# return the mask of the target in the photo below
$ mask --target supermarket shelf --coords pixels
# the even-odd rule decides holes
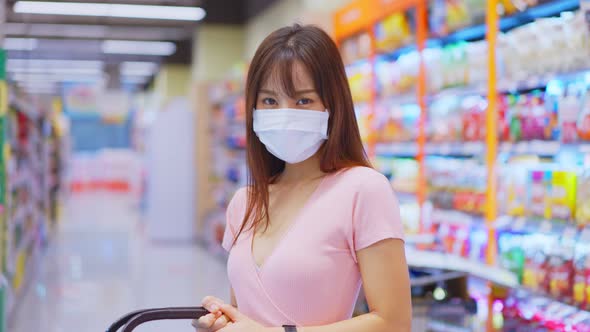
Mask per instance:
[[[411,278],[411,286],[413,287],[424,286],[433,284],[444,281],[455,279],[462,278],[467,276],[467,274],[462,272],[447,272],[434,275],[415,278]]]
[[[587,154],[590,153],[590,142],[584,142],[577,144],[566,144],[556,141],[544,141],[537,140],[514,143],[507,142],[501,143],[498,149],[499,153],[505,153],[513,155],[536,155],[549,157],[553,157],[562,152],[569,151],[575,153]],[[425,151],[427,155],[451,156],[462,157],[478,156],[485,153],[485,142],[454,142],[452,143],[429,143],[425,145]],[[380,156],[389,157],[416,157],[418,150],[418,144],[413,142],[395,142],[391,143],[381,143],[376,146],[376,154]]]
[[[485,152],[485,146],[483,142],[458,142],[454,143],[432,143],[426,144],[425,149],[426,154],[431,155],[449,156],[468,157],[481,154]],[[398,157],[415,157],[418,152],[418,144],[413,142],[396,142],[387,144],[385,143],[378,144],[376,148],[376,154],[381,156]]]
[[[569,152],[585,154],[590,153],[590,142],[585,142],[577,144],[566,144],[556,141],[527,141],[529,142],[509,143],[501,143],[499,147],[499,152],[520,155],[526,154],[543,156],[552,157],[562,152],[569,151]]]
[[[452,210],[436,208],[432,210],[430,217],[433,223],[441,223],[439,222],[467,225],[472,225],[476,224],[483,225],[485,224],[484,218],[482,216],[470,214],[466,212],[458,210]]]
[[[509,16],[500,18],[499,22],[499,29],[503,32],[505,32],[534,21],[539,18],[556,16],[562,12],[576,10],[579,6],[579,0],[555,0],[532,7],[522,12]],[[479,24],[460,29],[446,36],[436,38],[432,38],[427,41],[427,45],[432,46],[438,46],[450,44],[463,41],[475,41],[485,39],[486,30],[486,26],[483,22]]]
[[[436,252],[427,251],[423,251],[407,248],[406,255],[409,266],[413,267],[430,268],[446,270],[466,273],[472,276],[487,280],[497,284],[509,287],[519,287],[518,278],[514,273],[498,267],[489,266],[485,264],[454,255]]]
[[[417,97],[416,93],[412,91],[413,92],[408,92],[400,94],[395,95],[387,95],[379,96],[377,102],[382,105],[385,106],[393,104],[396,105],[417,104]]]
[[[404,239],[405,243],[409,245],[426,244],[430,244],[434,243],[436,238],[434,234],[409,234],[411,235],[406,235]]]
[[[428,323],[428,331],[437,332],[472,332],[472,329],[465,327],[454,325],[450,323],[438,320],[430,320]]]
[[[516,232],[531,233],[539,233],[550,234],[554,233],[565,234],[566,230],[570,234],[575,234],[578,228],[575,224],[571,224],[566,222],[554,220],[549,220],[541,218],[523,217],[502,216],[497,219],[496,226],[497,229],[504,229]]]
[[[396,196],[399,202],[403,203],[406,202],[416,202],[417,200],[417,196],[415,193],[399,191],[396,191]]]

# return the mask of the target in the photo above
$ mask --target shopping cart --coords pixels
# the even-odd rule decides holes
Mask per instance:
[[[171,307],[169,308],[159,308],[139,310],[127,314],[112,324],[105,332],[118,332],[121,328],[121,332],[131,332],[141,324],[153,321],[164,320],[190,320],[197,319],[209,313],[204,307]]]

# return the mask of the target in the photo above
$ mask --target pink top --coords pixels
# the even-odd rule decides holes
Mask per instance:
[[[287,325],[308,326],[323,325],[351,318],[361,284],[361,277],[355,252],[387,238],[404,238],[398,202],[388,180],[375,170],[363,167],[356,167],[326,176],[321,182],[270,256],[265,261],[264,265],[258,268],[253,258],[251,249],[252,231],[241,234],[236,244],[232,247],[234,235],[238,232],[246,209],[247,197],[245,188],[238,191],[228,206],[226,230],[222,246],[229,251],[228,268],[229,279],[235,294],[239,310],[247,316],[268,327]]]

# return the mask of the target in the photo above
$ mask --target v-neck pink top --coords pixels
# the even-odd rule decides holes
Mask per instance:
[[[257,266],[253,258],[251,248],[253,233],[249,231],[242,233],[232,248],[234,236],[238,232],[246,210],[247,198],[246,188],[239,190],[229,204],[227,211],[227,225],[222,246],[229,251],[228,274],[240,311],[265,326],[274,327],[285,325],[310,326],[324,325],[351,318],[361,284],[361,277],[356,255],[357,251],[388,238],[404,238],[398,202],[389,182],[383,175],[372,169],[363,167],[356,167],[326,176],[295,219],[287,232],[261,267]]]

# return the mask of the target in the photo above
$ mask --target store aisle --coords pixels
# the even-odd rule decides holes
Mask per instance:
[[[60,228],[37,274],[37,279],[31,282],[23,299],[17,310],[13,326],[9,327],[9,331],[20,332],[42,331],[47,332],[86,332],[103,330],[114,320],[124,313],[144,307],[197,305],[205,294],[215,294],[225,299],[229,298],[228,286],[224,264],[196,246],[184,245],[157,245],[149,242],[143,236],[138,210],[129,198],[105,194],[84,194],[70,198],[65,208]],[[192,331],[188,321],[147,325],[137,331]]]

